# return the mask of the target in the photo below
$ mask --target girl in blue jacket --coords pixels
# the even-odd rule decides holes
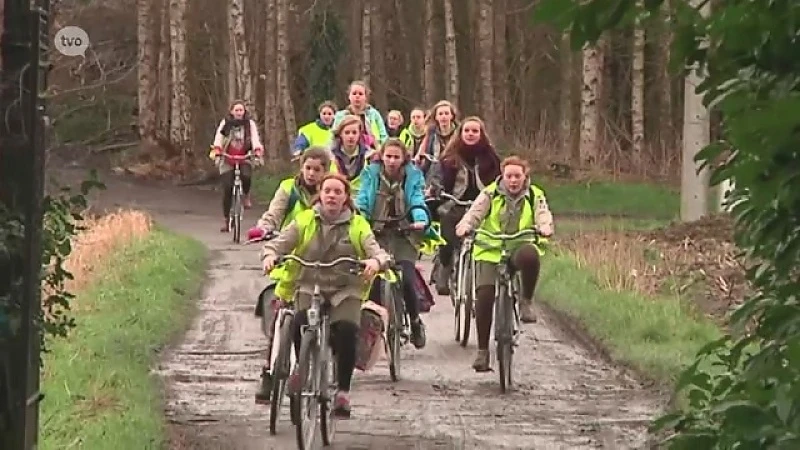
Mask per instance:
[[[395,261],[401,266],[403,274],[403,295],[411,323],[411,342],[417,349],[425,347],[425,333],[424,326],[419,316],[420,300],[414,287],[414,281],[417,276],[415,264],[418,259],[419,249],[430,221],[430,217],[426,205],[423,191],[425,182],[422,172],[411,162],[406,147],[399,138],[389,138],[379,152],[380,158],[368,166],[362,174],[361,183],[355,202],[357,208],[372,224],[373,230],[381,247],[394,256]],[[380,303],[378,296],[380,291],[377,279],[370,296],[376,303]],[[403,232],[392,224],[384,221],[403,217],[399,225],[411,232]]]

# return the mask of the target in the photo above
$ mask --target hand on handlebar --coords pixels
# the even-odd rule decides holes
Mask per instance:
[[[370,280],[376,276],[380,270],[380,264],[378,260],[374,259],[368,259],[361,261],[364,265],[363,276],[366,280]]]
[[[542,237],[547,238],[551,237],[553,235],[553,231],[552,226],[548,225],[541,226],[537,225],[535,229]]]
[[[466,224],[460,223],[456,225],[455,232],[457,236],[457,237],[462,238],[468,235],[471,231],[470,227]]]
[[[420,231],[425,229],[426,227],[426,223],[422,222],[414,222],[409,225],[409,229],[412,230]]]
[[[277,260],[279,258],[272,256],[268,256],[263,259],[263,265],[264,273],[267,274],[276,266]]]

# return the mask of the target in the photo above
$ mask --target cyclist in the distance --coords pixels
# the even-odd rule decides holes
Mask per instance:
[[[219,123],[212,146],[211,156],[220,171],[222,185],[224,224],[219,231],[224,232],[231,231],[229,218],[232,201],[234,178],[234,162],[229,158],[225,156],[226,153],[233,156],[243,156],[252,151],[256,158],[252,161],[241,161],[240,166],[243,195],[243,204],[246,209],[251,207],[250,193],[252,176],[252,165],[260,163],[264,153],[264,149],[260,139],[256,123],[251,118],[243,101],[237,100],[232,103],[228,115]]]
[[[525,229],[536,229],[542,237],[550,237],[553,232],[553,218],[542,189],[531,183],[529,163],[519,157],[513,156],[505,159],[501,164],[502,178],[483,189],[456,227],[456,235],[462,238],[478,227],[492,233],[512,234]],[[499,243],[478,235],[475,239],[473,257],[476,262],[476,295],[475,316],[478,339],[478,349],[473,368],[479,372],[490,370],[489,340],[494,311],[496,266],[500,259]],[[512,243],[513,255],[511,260],[512,270],[521,272],[520,316],[523,322],[534,322],[533,297],[540,270],[540,250],[528,240],[523,239]]]
[[[352,376],[355,368],[358,328],[360,323],[362,302],[367,296],[373,280],[379,271],[388,267],[390,255],[379,246],[367,220],[356,213],[351,198],[350,185],[344,175],[329,173],[321,181],[318,201],[312,209],[301,212],[278,236],[264,245],[263,264],[266,274],[271,272],[280,256],[292,253],[303,260],[329,262],[341,257],[352,257],[364,261],[364,272],[359,276],[337,267],[315,270],[305,268],[291,261],[286,262],[281,268],[288,283],[284,287],[286,292],[275,292],[280,298],[287,298],[293,294],[296,312],[295,321],[295,351],[299,352],[302,326],[307,323],[307,311],[310,306],[314,285],[318,282],[322,289],[322,295],[330,301],[333,306],[331,313],[331,345],[336,358],[337,391],[334,401],[334,411],[337,415],[346,417],[350,415],[350,392]],[[289,379],[289,391],[296,392],[302,388],[296,374]]]

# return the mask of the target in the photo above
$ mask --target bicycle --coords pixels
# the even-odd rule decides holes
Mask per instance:
[[[472,319],[474,312],[474,262],[471,257],[472,251],[472,240],[469,237],[456,246],[458,256],[450,276],[449,282],[451,303],[454,308],[455,339],[463,347],[467,346],[470,335]],[[471,207],[473,200],[464,201],[444,192],[440,192],[439,196],[448,199],[458,206]],[[439,270],[443,270],[440,260],[440,255],[438,251],[434,258],[429,284],[433,284],[435,275]]]
[[[495,280],[495,323],[494,332],[497,345],[497,353],[501,390],[504,394],[511,389],[513,381],[512,372],[513,352],[518,343],[521,332],[519,308],[520,282],[518,274],[513,276],[509,266],[512,254],[507,245],[509,242],[526,237],[534,237],[538,239],[540,235],[537,230],[525,229],[512,234],[492,233],[478,228],[475,233],[476,236],[482,236],[494,240],[499,240],[500,260],[498,264],[498,276]],[[479,242],[474,245],[481,245]]]
[[[403,292],[403,272],[399,264],[393,263],[390,268],[395,273],[396,279],[392,282],[381,280],[381,299],[389,313],[389,321],[387,333],[387,353],[389,357],[389,365],[391,381],[395,382],[399,380],[401,356],[400,349],[410,341],[410,319],[405,306],[405,298]],[[382,228],[378,234],[389,231],[393,231],[402,235],[407,235],[415,230],[411,228],[409,224],[403,224],[403,220],[407,220],[406,216],[393,218],[372,220],[373,223],[383,224],[386,228]],[[409,217],[411,212],[414,208],[423,208],[418,205],[409,209],[408,213]]]
[[[267,339],[267,352],[266,359],[270,361],[270,375],[272,383],[272,389],[270,395],[270,405],[269,430],[271,435],[277,435],[277,424],[286,391],[286,385],[292,368],[293,348],[293,324],[295,313],[293,305],[282,299],[272,298],[272,304],[262,304],[261,327]],[[269,232],[257,238],[246,241],[246,245],[270,240],[278,235],[274,232]],[[274,352],[274,340],[276,328],[278,332],[278,345],[277,352]],[[294,409],[294,397],[290,397],[290,412]],[[290,414],[293,426],[295,424],[295,416]]]
[[[228,153],[224,153],[220,156],[234,165],[234,181],[232,189],[232,202],[231,209],[229,213],[229,229],[233,229],[233,242],[237,244],[241,243],[241,227],[244,209],[243,202],[243,187],[241,177],[241,171],[240,166],[243,161],[251,161],[253,157],[253,153],[249,152],[244,155],[232,155]]]
[[[331,405],[336,388],[335,375],[336,368],[330,345],[330,313],[333,307],[328,300],[323,298],[318,281],[313,288],[311,304],[307,312],[308,324],[303,327],[299,356],[294,370],[302,384],[298,392],[291,392],[293,421],[295,425],[298,448],[304,450],[313,448],[316,435],[317,413],[319,413],[319,423],[323,445],[328,446],[332,443],[335,429],[333,421],[333,409]],[[277,260],[278,265],[288,261],[294,261],[304,267],[313,269],[330,268],[343,263],[349,263],[358,267],[349,269],[352,273],[356,273],[365,266],[360,260],[348,257],[341,257],[327,263],[306,261],[294,255],[285,255]]]

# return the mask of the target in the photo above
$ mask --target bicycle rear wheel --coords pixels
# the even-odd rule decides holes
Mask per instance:
[[[280,413],[284,395],[287,380],[290,372],[290,367],[293,335],[292,330],[292,322],[293,316],[290,314],[285,314],[282,318],[277,335],[279,338],[279,347],[277,356],[272,371],[273,379],[273,383],[271,395],[269,426],[271,435],[275,435],[277,431],[277,423]]]
[[[303,450],[312,450],[316,435],[317,415],[319,411],[318,398],[319,376],[318,364],[319,358],[319,349],[317,344],[315,332],[310,330],[305,332],[302,338],[298,364],[296,369],[301,385],[300,391],[294,394],[293,414],[295,418],[296,434],[298,449]]]
[[[508,392],[512,386],[512,366],[513,354],[511,330],[511,316],[512,312],[509,303],[509,293],[504,285],[497,290],[495,313],[495,337],[497,344],[497,357],[498,361],[501,392],[504,393]]]

